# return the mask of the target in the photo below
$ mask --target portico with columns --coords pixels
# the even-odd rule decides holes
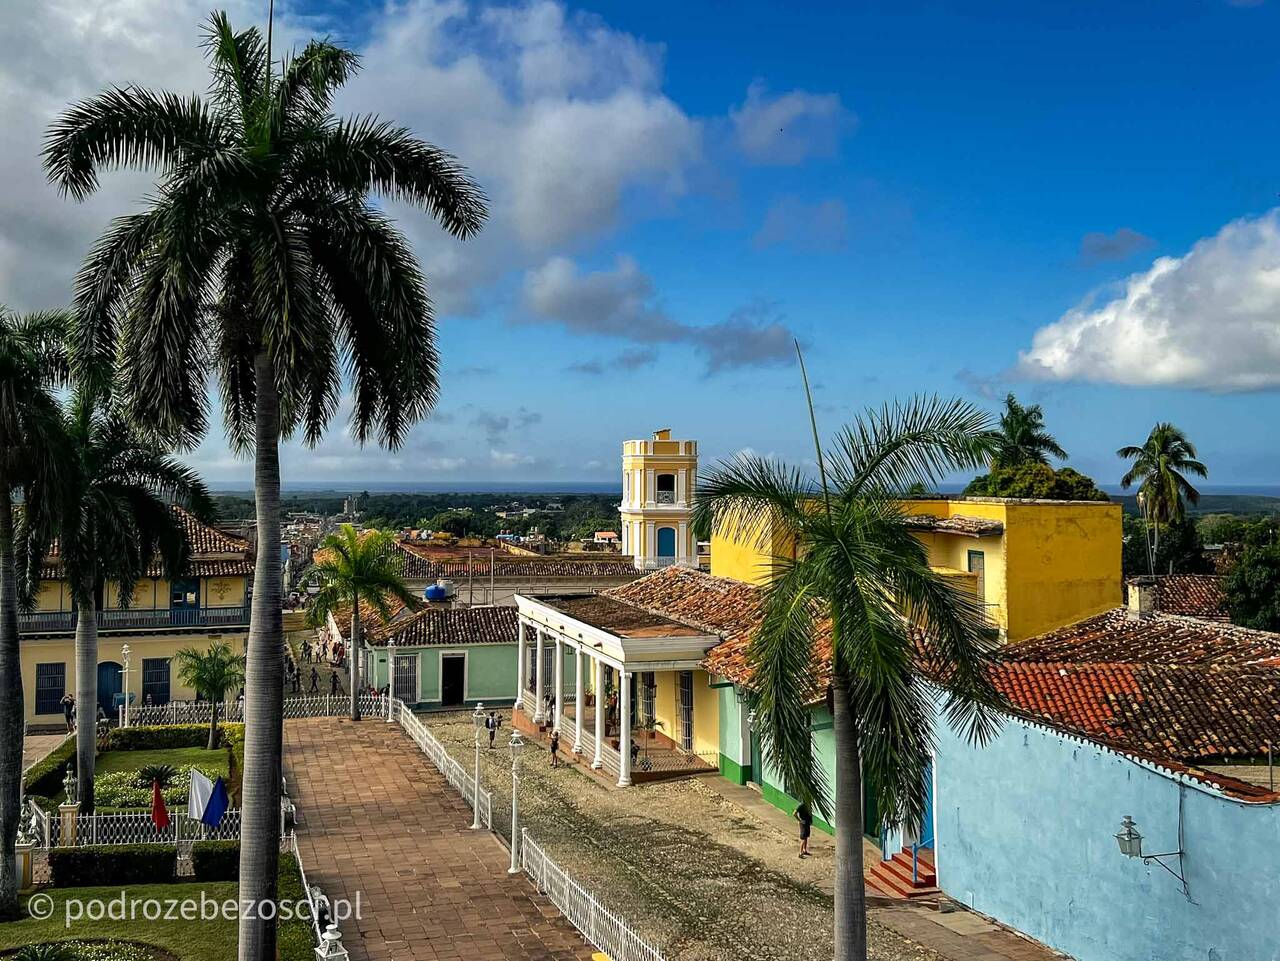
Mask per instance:
[[[661,685],[673,690],[680,677],[705,676],[699,664],[721,638],[698,627],[671,620],[603,594],[531,596],[516,594],[519,623],[517,667],[519,695],[512,709],[516,725],[546,738],[559,729],[561,754],[574,757],[623,788],[639,781],[701,773],[716,767],[693,748],[693,691],[689,690],[688,706],[671,738],[662,736],[653,694]]]

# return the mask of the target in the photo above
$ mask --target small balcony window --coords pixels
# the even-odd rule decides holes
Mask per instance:
[[[676,501],[675,490],[675,474],[665,473],[657,475],[656,480],[656,503],[661,504],[674,504]]]

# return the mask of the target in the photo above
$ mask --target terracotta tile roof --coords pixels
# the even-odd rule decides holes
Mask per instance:
[[[915,514],[906,516],[906,523],[911,529],[963,534],[970,536],[986,536],[1000,534],[1004,529],[1003,523],[992,519],[963,515],[951,515],[944,518],[928,514]]]
[[[1280,657],[1280,634],[1242,628],[1196,618],[1159,614],[1139,619],[1121,607],[1043,635],[1008,645],[1000,651],[1002,660],[1025,662],[1114,662],[1160,664],[1250,664]]]
[[[577,620],[621,637],[636,638],[688,637],[707,632],[695,626],[687,624],[618,598],[606,592],[596,594],[564,596],[538,596],[540,602]]]
[[[722,641],[708,653],[702,665],[709,673],[742,684],[750,683],[751,670],[747,655],[750,642],[762,621],[761,590],[756,586],[683,567],[669,567],[622,586],[609,589],[603,593],[721,637]],[[816,654],[820,664],[828,664],[830,655],[830,637],[824,624],[816,640]]]
[[[1104,742],[1110,746],[1155,759],[1170,759],[1191,765],[1208,759],[1265,756],[1268,743],[1280,745],[1280,669],[1223,665],[1005,663],[993,669],[993,679],[1016,713],[1060,729]]]
[[[1224,621],[1228,621],[1229,617],[1222,588],[1222,578],[1217,575],[1170,574],[1155,577],[1155,610],[1162,613],[1181,615]],[[1126,590],[1132,590],[1135,579],[1130,579],[1126,584]]]
[[[362,631],[362,640],[371,646],[384,647],[392,637],[397,647],[431,647],[476,644],[513,644],[517,643],[518,611],[514,606],[480,606],[468,608],[447,608],[429,607],[412,615],[370,631]],[[349,621],[339,623],[345,630],[349,630]]]
[[[517,557],[498,553],[493,562],[493,577],[521,580],[531,582],[551,578],[571,578],[576,579],[640,577],[632,561],[624,558],[595,559],[577,558],[570,560],[553,557]],[[490,558],[488,549],[477,549],[469,559],[455,550],[434,551],[425,545],[415,545],[402,543],[398,545],[403,557],[403,573],[406,578],[416,580],[445,578],[459,580],[471,575],[477,578],[489,578]]]

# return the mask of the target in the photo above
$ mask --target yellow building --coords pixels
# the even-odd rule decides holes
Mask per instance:
[[[192,558],[185,578],[170,581],[162,577],[158,566],[137,584],[129,608],[121,608],[117,584],[104,583],[98,598],[99,657],[98,676],[99,705],[113,717],[126,695],[131,704],[162,704],[172,700],[194,699],[195,693],[181,684],[173,660],[179,648],[203,647],[218,639],[243,652],[248,630],[250,588],[253,572],[249,543],[207,526],[183,510],[174,507],[191,544]],[[30,727],[61,726],[62,695],[75,692],[74,632],[78,616],[55,549],[45,562],[35,610],[19,616],[26,721]]]
[[[1121,506],[1110,502],[1027,500],[996,498],[907,499],[901,503],[921,541],[927,546],[932,567],[954,578],[981,599],[1006,640],[1015,641],[1049,631],[1121,604]],[[752,531],[718,532],[712,538],[712,574],[761,585],[771,580],[779,558],[795,558],[795,545],[782,531],[766,527]]]
[[[633,557],[638,570],[651,570],[672,565],[697,566],[697,549],[692,523],[692,501],[697,479],[697,441],[673,440],[669,429],[654,431],[651,440],[626,440],[623,445],[623,497],[620,509],[622,532],[622,553]]]

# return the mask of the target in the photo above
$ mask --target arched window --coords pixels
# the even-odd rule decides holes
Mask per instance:
[[[661,527],[656,530],[657,544],[657,557],[662,558],[674,558],[676,554],[676,530],[672,527]]]

